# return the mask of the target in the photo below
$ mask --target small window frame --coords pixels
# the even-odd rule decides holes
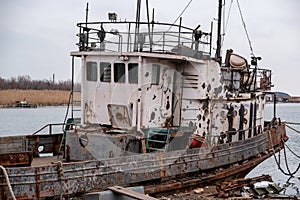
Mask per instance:
[[[92,61],[88,61],[87,63],[86,61],[86,80],[89,81],[93,82],[97,82],[98,76],[98,66],[97,62]]]
[[[111,82],[111,63],[107,62],[100,62],[100,82]]]
[[[114,78],[114,82],[117,83],[125,83],[126,79],[126,68],[125,63],[114,63],[114,76],[113,74]]]
[[[151,83],[153,85],[159,85],[160,79],[160,72],[161,66],[158,64],[152,64],[152,68]]]
[[[129,84],[138,84],[138,77],[139,73],[138,70],[139,64],[137,63],[129,63],[128,66],[128,80]]]

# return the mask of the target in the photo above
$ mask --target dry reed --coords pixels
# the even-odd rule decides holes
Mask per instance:
[[[52,90],[0,90],[0,105],[12,105],[16,103],[16,101],[26,101],[31,104],[34,104],[42,106],[51,105],[58,105],[67,104],[69,100],[70,91]],[[79,94],[75,92],[76,98],[77,100],[79,95]]]

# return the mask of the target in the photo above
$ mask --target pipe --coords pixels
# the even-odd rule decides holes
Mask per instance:
[[[138,61],[138,91],[137,108],[137,131],[140,131],[141,133],[141,124],[142,108],[141,102],[142,98],[142,93],[141,89],[142,83],[142,64],[143,60],[141,56],[139,56]]]

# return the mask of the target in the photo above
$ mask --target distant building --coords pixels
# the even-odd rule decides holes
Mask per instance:
[[[276,95],[276,100],[279,102],[288,102],[288,99],[292,97],[288,94],[283,92],[274,92]],[[272,95],[268,95],[267,97],[267,101],[274,101],[274,98],[273,100],[274,96]]]

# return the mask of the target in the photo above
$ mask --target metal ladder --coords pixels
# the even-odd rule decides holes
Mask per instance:
[[[197,118],[191,118],[194,114],[196,112],[200,109],[198,108],[188,108],[184,107],[185,103],[188,104],[187,102],[191,101],[195,101],[195,98],[192,98],[186,97],[185,92],[188,92],[185,90],[196,89],[198,88],[198,75],[191,74],[184,72],[183,71],[182,76],[183,76],[181,88],[181,95],[182,93],[181,102],[180,119],[180,123],[181,127],[184,123],[191,123],[189,122],[195,123],[197,122]],[[184,126],[188,126],[187,124]]]
[[[166,150],[167,150],[170,137],[170,129],[166,128],[150,128],[148,131],[148,133],[146,143],[146,150],[149,152],[155,151],[159,151],[166,152]]]

